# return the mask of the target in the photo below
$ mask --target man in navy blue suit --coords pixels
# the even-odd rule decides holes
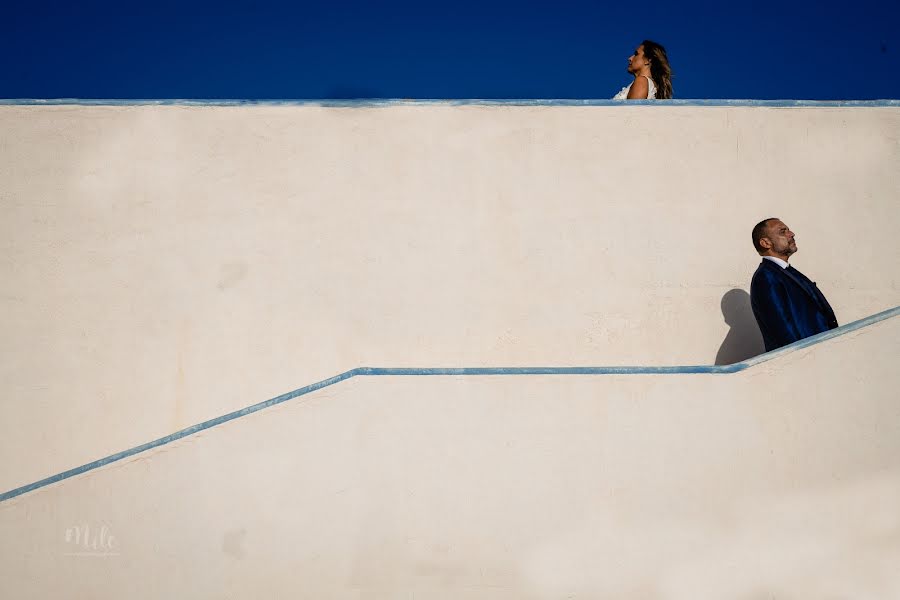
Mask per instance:
[[[770,218],[762,221],[753,228],[752,237],[754,246],[763,259],[752,278],[750,292],[752,309],[762,334],[767,352],[799,340],[837,327],[838,323],[831,307],[823,294],[814,282],[788,264],[789,257],[797,251],[794,233],[778,218]]]

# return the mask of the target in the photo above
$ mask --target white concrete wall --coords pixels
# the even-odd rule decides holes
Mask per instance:
[[[624,376],[358,377],[102,469],[0,504],[0,596],[7,598],[147,598],[393,598],[739,600],[762,598],[848,598],[870,600],[900,597],[900,405],[897,401],[900,318],[895,318],[732,375]]]
[[[627,107],[527,107],[423,105],[358,108],[301,106],[173,107],[0,106],[0,390],[0,490],[10,489],[357,366],[413,366],[689,364],[738,359],[759,346],[743,293],[758,260],[749,243],[749,228],[762,217],[779,215],[797,232],[800,251],[793,262],[824,289],[843,323],[899,304],[900,108]],[[734,329],[722,317],[723,298]]]

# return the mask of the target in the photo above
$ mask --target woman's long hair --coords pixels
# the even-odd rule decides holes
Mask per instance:
[[[644,56],[650,60],[651,77],[657,88],[656,99],[669,99],[673,97],[673,90],[671,81],[672,77],[672,73],[667,56],[665,48],[661,45],[650,40],[644,40],[642,43],[644,52]]]

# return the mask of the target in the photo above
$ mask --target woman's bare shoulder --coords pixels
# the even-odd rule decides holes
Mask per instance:
[[[628,95],[628,99],[648,99],[649,88],[648,79],[644,77],[636,77],[630,88]]]

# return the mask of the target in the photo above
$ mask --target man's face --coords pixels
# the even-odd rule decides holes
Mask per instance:
[[[768,224],[767,231],[767,235],[763,239],[769,241],[770,245],[769,249],[771,253],[786,260],[790,256],[797,251],[797,246],[795,240],[795,234],[781,220],[773,220]]]

